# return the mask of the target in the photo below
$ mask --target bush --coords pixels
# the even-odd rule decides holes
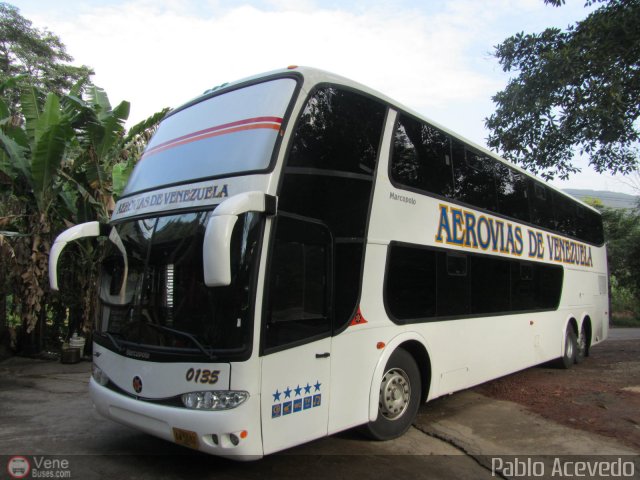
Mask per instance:
[[[610,275],[611,295],[611,319],[614,326],[627,326],[640,327],[640,304],[638,292],[632,287],[620,285],[615,275]]]

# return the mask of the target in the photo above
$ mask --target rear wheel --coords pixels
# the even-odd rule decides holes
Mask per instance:
[[[566,331],[565,336],[565,340],[563,356],[560,358],[559,365],[562,368],[567,369],[571,367],[576,361],[576,357],[578,349],[576,334],[571,325],[568,325]]]
[[[577,339],[577,347],[576,352],[575,363],[580,363],[588,354],[588,343],[587,336],[585,327],[583,322],[579,335]]]
[[[421,396],[421,379],[419,370],[413,357],[406,351],[398,348],[391,356],[388,361],[379,386],[379,396],[378,415],[376,420],[363,426],[362,431],[367,435],[377,440],[387,440],[399,437],[407,431],[413,422],[418,410]]]

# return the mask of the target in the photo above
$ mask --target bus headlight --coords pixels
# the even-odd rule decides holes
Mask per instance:
[[[108,384],[109,380],[108,376],[105,373],[105,372],[94,364],[92,368],[92,374],[93,378],[98,384],[102,386],[106,386]]]
[[[226,410],[236,408],[249,398],[248,392],[244,391],[205,391],[201,392],[192,392],[181,395],[182,401],[185,407],[191,409],[218,410]]]

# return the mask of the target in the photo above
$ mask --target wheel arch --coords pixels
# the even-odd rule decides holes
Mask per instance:
[[[371,381],[369,404],[369,421],[375,421],[378,414],[379,392],[380,386],[378,380],[382,378],[387,363],[393,352],[400,348],[408,352],[414,358],[419,370],[422,384],[421,387],[421,403],[425,402],[431,387],[431,362],[427,343],[423,337],[415,332],[405,332],[395,337],[387,343],[382,354],[379,359],[373,374]]]
[[[564,344],[564,336],[566,333],[568,325],[569,326],[571,326],[576,336],[576,338],[579,333],[579,328],[578,323],[574,315],[573,314],[568,317],[564,327],[563,336],[563,346]]]

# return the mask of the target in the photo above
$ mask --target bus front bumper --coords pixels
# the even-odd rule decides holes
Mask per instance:
[[[241,405],[234,409],[223,411],[207,411],[168,406],[139,400],[120,394],[100,385],[91,377],[90,382],[90,394],[95,407],[100,414],[107,418],[163,439],[211,454],[238,460],[255,460],[263,457],[260,424],[260,399],[258,395],[252,395]]]

